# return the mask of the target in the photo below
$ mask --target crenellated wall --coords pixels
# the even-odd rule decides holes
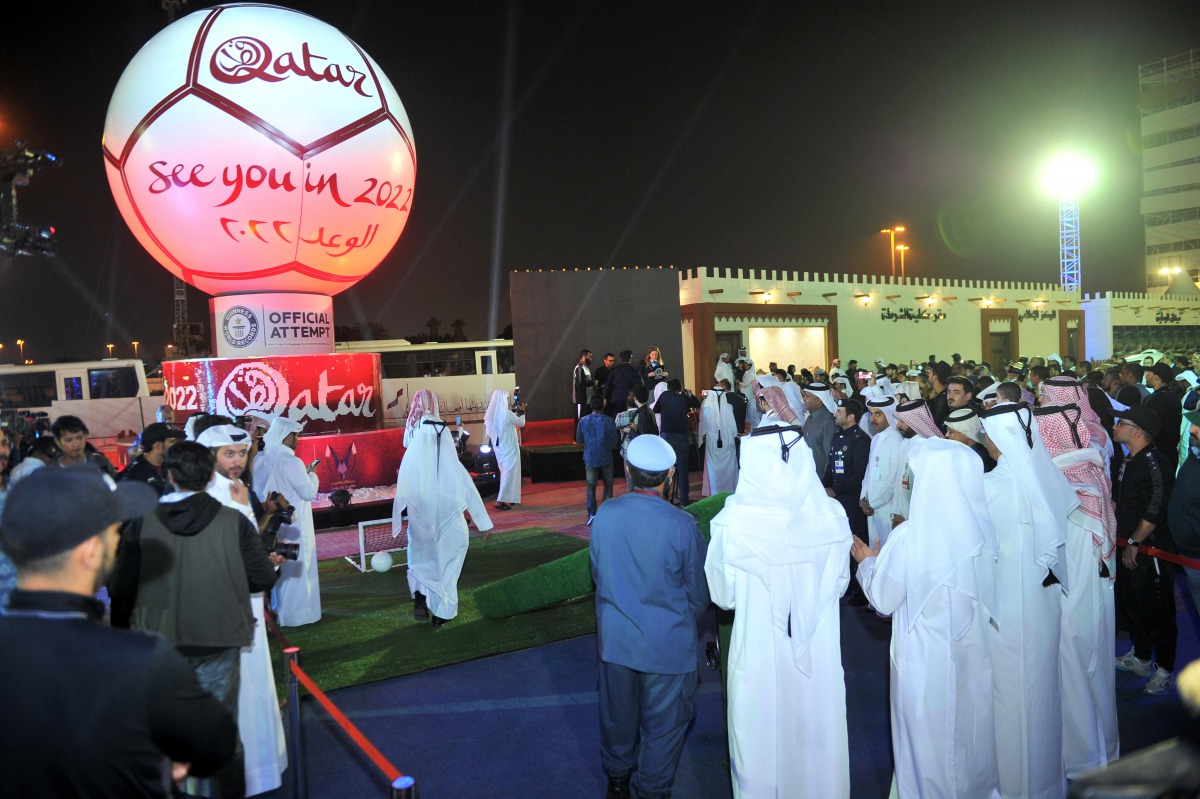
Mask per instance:
[[[1185,352],[1189,354],[1200,348],[1200,297],[1191,296],[1163,295],[1158,296],[1128,292],[1106,292],[1102,294],[1085,295],[1081,303],[1088,320],[1088,351],[1103,357],[1130,355],[1149,349],[1156,349],[1165,352]]]
[[[740,332],[743,342],[751,342],[751,329],[794,326],[827,327],[825,363],[835,357],[870,365],[877,357],[889,362],[922,361],[931,353],[947,360],[956,352],[968,359],[995,361],[1005,345],[1020,355],[1074,354],[1096,360],[1119,355],[1132,334],[1119,333],[1114,350],[1114,331],[1142,325],[1185,329],[1200,324],[1200,299],[1111,292],[1093,297],[1066,290],[1059,284],[1012,281],[911,278],[904,280],[878,275],[853,275],[745,268],[698,267],[679,270],[679,301],[695,356],[693,360],[699,383],[707,382],[716,353],[712,344],[717,334]],[[1181,348],[1188,342],[1186,332],[1163,339]],[[781,365],[813,366],[771,355]],[[767,362],[750,353],[760,368]]]

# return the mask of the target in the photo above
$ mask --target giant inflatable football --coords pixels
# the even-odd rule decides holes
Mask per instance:
[[[408,116],[390,82],[370,56],[337,29],[309,16],[277,6],[240,4],[212,7],[189,15],[165,28],[142,48],[126,68],[111,99],[104,130],[103,150],[111,189],[125,220],[143,246],[168,270],[206,293],[309,292],[333,295],[351,286],[379,264],[400,237],[412,207],[416,160]]]

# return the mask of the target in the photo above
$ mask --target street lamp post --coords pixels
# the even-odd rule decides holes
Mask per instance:
[[[1071,291],[1080,291],[1081,272],[1080,267],[1079,199],[1096,181],[1096,167],[1090,160],[1076,153],[1064,153],[1051,158],[1043,168],[1041,178],[1044,190],[1059,201],[1060,259],[1060,282],[1064,289]]]
[[[903,226],[892,226],[894,227],[881,230],[881,234],[889,234],[890,238],[891,266],[892,276],[894,280],[896,276],[896,263],[895,254],[896,250],[895,235],[899,232],[905,232],[906,228]]]
[[[111,343],[107,344],[106,345],[108,352],[108,358],[112,358],[112,353],[115,345]]]
[[[20,357],[22,362],[24,362],[24,351],[23,349],[26,342],[22,339],[18,339],[16,343],[17,343],[20,349]]]
[[[905,252],[911,249],[907,246],[902,244],[903,245],[897,245],[894,249],[900,253],[900,279],[902,283],[905,282]]]
[[[139,341],[131,341],[134,352],[135,359],[139,358],[138,357],[138,353]]]

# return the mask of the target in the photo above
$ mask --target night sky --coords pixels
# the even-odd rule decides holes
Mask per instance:
[[[371,276],[334,299],[338,325],[377,321],[397,336],[421,332],[428,318],[463,319],[468,338],[486,338],[510,323],[507,274],[512,269],[652,265],[766,268],[849,273],[891,273],[885,226],[905,224],[909,275],[1058,281],[1058,204],[1037,192],[1035,168],[1050,152],[1069,143],[1092,153],[1101,168],[1100,184],[1081,204],[1083,291],[1144,289],[1136,67],[1200,46],[1200,16],[1194,0],[1007,3],[503,2],[341,0],[289,4],[343,30],[376,60],[396,87],[412,123],[418,167],[412,214],[400,242]],[[0,275],[0,362],[15,362],[18,337],[34,360],[101,357],[110,341],[127,357],[136,338],[144,358],[155,360],[171,337],[173,281],[128,232],[109,191],[99,147],[108,100],[127,62],[167,21],[159,0],[41,2],[6,20],[0,72],[0,147],[19,139],[62,158],[62,168],[40,172],[18,195],[21,221],[56,225],[60,241],[56,257],[16,257]],[[191,319],[207,318],[207,297],[189,288]],[[190,2],[181,15],[206,6]]]

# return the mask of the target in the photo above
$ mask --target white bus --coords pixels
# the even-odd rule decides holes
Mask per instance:
[[[132,398],[150,396],[142,362],[134,359],[104,359],[106,360],[65,363],[0,366],[0,409],[25,410],[48,410],[54,401]]]
[[[382,409],[385,427],[403,426],[411,398],[419,389],[430,389],[438,398],[441,417],[449,422],[458,417],[463,424],[477,425],[481,422],[492,392],[499,387],[511,393],[515,387],[515,366],[512,339],[413,344],[404,339],[340,342],[334,346],[337,353],[371,352],[380,354]]]

